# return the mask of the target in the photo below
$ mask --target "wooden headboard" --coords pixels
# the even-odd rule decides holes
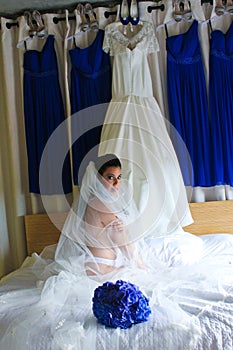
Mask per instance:
[[[224,201],[216,201],[196,203],[191,203],[190,207],[194,222],[193,224],[186,227],[185,230],[196,235],[216,233],[229,233],[233,234],[233,200],[228,200]],[[27,247],[28,256],[35,252],[40,253],[45,246],[57,243],[61,230],[66,218],[67,213],[56,213],[52,214],[43,214],[25,215],[25,224]]]

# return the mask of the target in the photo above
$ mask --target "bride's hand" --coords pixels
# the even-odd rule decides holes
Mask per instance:
[[[111,227],[114,231],[122,232],[120,231],[124,231],[124,223],[119,219],[114,220],[110,225]]]

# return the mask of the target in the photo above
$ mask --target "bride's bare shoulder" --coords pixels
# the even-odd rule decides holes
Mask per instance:
[[[92,198],[89,202],[86,209],[86,213],[85,218],[86,218],[86,222],[92,225],[93,225],[94,222],[96,226],[104,227],[105,226],[115,219],[115,216],[110,209],[107,208],[104,203],[97,198]]]
[[[100,211],[102,212],[104,210],[105,212],[107,208],[106,207],[102,201],[96,197],[94,197],[90,199],[87,206],[87,210]]]
[[[88,204],[86,208],[86,212],[85,217],[86,215],[86,221],[93,221],[93,219],[97,221],[101,219],[99,218],[102,217],[103,213],[106,213],[107,209],[106,207],[98,198],[94,197],[88,202]]]

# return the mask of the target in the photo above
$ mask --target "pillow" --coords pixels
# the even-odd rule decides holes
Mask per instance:
[[[233,255],[233,235],[231,234],[223,233],[219,233],[217,234],[208,234],[200,236],[203,242],[203,257],[216,256],[220,256],[222,257],[228,255]]]
[[[202,258],[204,245],[203,240],[199,237],[187,232],[183,231],[181,227],[177,230],[169,235],[146,239],[146,241],[155,256],[158,259],[163,262],[168,266],[189,265],[193,264],[197,262]]]

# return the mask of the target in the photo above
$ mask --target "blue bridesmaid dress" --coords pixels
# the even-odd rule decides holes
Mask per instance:
[[[96,158],[98,150],[97,144],[99,144],[102,127],[108,104],[111,99],[111,80],[112,76],[110,59],[109,55],[104,52],[102,48],[104,36],[104,31],[99,29],[92,44],[85,48],[80,48],[77,46],[69,51],[72,66],[71,73],[71,90],[70,94],[72,115],[75,115],[72,121],[72,146],[73,174],[73,181],[75,185],[80,185],[80,180],[90,159],[84,158],[90,150],[92,153],[91,157]],[[88,108],[99,104],[103,104],[103,108]],[[92,124],[92,118],[96,120]],[[84,133],[87,127],[90,129]],[[93,127],[93,124],[98,125]],[[81,111],[81,113],[75,113]]]
[[[212,186],[211,170],[210,128],[208,114],[208,105],[206,84],[198,34],[198,23],[195,19],[187,32],[172,36],[166,38],[167,62],[167,74],[168,102],[170,118],[170,122],[175,128],[186,146],[188,152],[186,152],[175,132],[171,132],[171,137],[176,150],[183,176],[185,185],[194,187],[197,186]]]
[[[46,168],[46,179],[43,179],[43,189],[41,188],[39,175],[41,158],[46,144],[53,132],[65,119],[64,107],[59,83],[58,74],[57,59],[54,44],[54,36],[49,34],[41,51],[35,50],[26,50],[24,54],[24,79],[23,83],[24,95],[24,106],[25,122],[26,140],[28,161],[29,183],[29,191],[35,193],[40,193],[48,195],[53,194],[69,193],[72,192],[72,183],[70,161],[68,154],[64,161],[62,170],[58,169],[58,160],[59,154],[63,146],[68,150],[68,134],[64,133],[61,141],[55,146],[44,165]],[[58,177],[59,171],[62,175],[62,179]]]
[[[209,90],[210,112],[210,118],[212,127],[213,157],[213,161],[214,167],[213,171],[214,175],[214,181],[216,185],[228,185],[233,186],[233,148],[232,144],[233,138],[233,21],[225,34],[220,30],[216,30],[212,31],[210,41],[210,67]]]

